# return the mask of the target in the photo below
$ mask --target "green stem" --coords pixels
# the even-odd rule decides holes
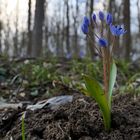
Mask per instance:
[[[102,55],[103,59],[103,67],[104,81],[104,90],[106,97],[107,100],[108,98],[108,86],[107,73],[106,60],[105,48],[103,48],[102,51],[103,57]]]
[[[24,113],[22,116],[22,140],[25,140],[25,126],[24,123],[25,125],[24,120]]]

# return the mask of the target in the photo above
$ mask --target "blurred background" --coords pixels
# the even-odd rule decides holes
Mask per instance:
[[[99,9],[100,10],[112,13],[114,20],[114,24],[124,24],[127,32],[124,36],[119,38],[116,43],[117,47],[115,51],[116,57],[127,60],[137,60],[140,56],[140,0],[76,0],[0,0],[0,54],[5,56],[14,57],[45,57],[49,58],[55,56],[55,57],[70,58],[76,58],[91,57],[95,56],[95,52],[91,51],[93,46],[88,41],[84,35],[81,30],[81,25],[84,15],[90,16],[94,12],[98,14]]]

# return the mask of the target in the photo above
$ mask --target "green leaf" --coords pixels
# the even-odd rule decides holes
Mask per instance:
[[[107,130],[111,129],[110,128],[111,122],[111,114],[108,104],[106,97],[103,90],[97,81],[93,79],[86,75],[84,75],[84,78],[86,83],[86,87],[89,93],[90,97],[94,98],[98,104],[102,112],[104,123],[106,131]]]
[[[109,103],[109,107],[111,110],[111,106],[112,94],[113,88],[116,80],[117,70],[117,68],[115,62],[113,61],[111,66],[110,73],[109,86],[109,94],[108,99],[109,97],[108,101]]]
[[[25,130],[24,119],[24,115],[26,114],[23,114],[22,117],[22,140],[25,140]]]

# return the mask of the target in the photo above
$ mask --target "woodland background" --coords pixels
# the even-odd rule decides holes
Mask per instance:
[[[84,15],[90,16],[93,12],[93,11],[98,13],[99,10],[111,12],[113,16],[115,24],[124,24],[127,32],[124,36],[119,38],[116,43],[118,47],[115,51],[116,56],[122,59],[129,60],[133,60],[137,59],[140,55],[140,45],[139,47],[140,39],[140,0],[87,0],[83,1],[79,0],[11,0],[0,0],[0,54],[5,56],[16,57],[42,57],[51,58],[52,56],[61,57],[65,57],[69,58],[71,57],[75,58],[84,57],[90,57],[94,58],[95,54],[94,48],[91,44],[86,38],[81,31],[81,25]]]

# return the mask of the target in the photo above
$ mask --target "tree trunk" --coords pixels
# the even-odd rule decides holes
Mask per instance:
[[[93,35],[92,40],[93,41],[89,40],[89,50],[91,55],[91,59],[94,60],[95,56],[94,43],[92,43],[92,41],[95,42],[95,40],[94,35]],[[93,12],[93,10],[94,0],[90,0],[90,10],[89,14],[90,20],[92,20],[92,16],[91,16]],[[94,34],[94,30],[92,25],[92,28],[90,25],[90,29],[92,33],[93,34]]]
[[[125,48],[125,58],[126,60],[130,60],[131,45],[131,37],[130,22],[130,0],[125,0],[123,4],[124,4],[123,13],[123,18],[124,16],[123,21],[123,22],[125,26],[125,28],[127,31],[127,32],[124,36],[123,45]]]
[[[0,55],[2,52],[2,22],[0,20]]]
[[[139,35],[140,37],[140,0],[137,0],[137,6],[138,14],[137,19],[138,17],[138,23]]]
[[[62,26],[61,35],[62,33],[61,40],[62,40],[61,43],[62,49],[62,53],[61,51],[62,55],[60,56],[64,57],[65,55],[64,51],[65,37],[65,16],[63,16],[62,21]],[[63,8],[63,13],[65,13],[65,8]]]
[[[74,22],[73,26],[74,30],[74,43],[73,41],[74,45],[73,44],[74,48],[74,54],[76,58],[77,58],[79,54],[78,41],[78,33],[77,28],[78,30],[78,24],[77,26],[78,23],[77,18],[78,20],[79,10],[78,0],[76,0],[76,13],[73,12],[73,18]],[[74,9],[73,11],[75,11]]]
[[[112,14],[114,13],[118,13],[117,14],[116,18],[114,14],[113,17],[114,15],[113,21],[114,25],[117,21],[117,24],[120,24],[118,22],[120,21],[119,17],[120,18],[121,9],[120,11],[121,7],[120,6],[118,7],[117,8],[115,0],[109,0],[108,8],[108,12]],[[120,39],[120,38],[117,37],[115,43],[116,46],[118,46],[114,48],[113,53],[118,56],[120,56],[120,54],[121,48],[119,48],[120,46],[120,41],[119,43]],[[108,34],[108,38],[107,36],[108,40],[108,45],[111,45],[111,42],[110,42],[112,38],[111,37],[111,33],[109,29]],[[119,8],[119,12],[118,10]]]
[[[7,29],[4,30],[5,37],[4,40],[4,47],[5,45],[4,52],[6,54],[8,54],[10,46],[10,40],[9,42],[10,38],[10,29],[11,31],[10,26],[10,21],[7,16],[7,24],[6,25]]]
[[[49,2],[45,1],[45,7],[44,5],[45,9],[45,12],[44,10],[45,15],[44,20],[45,21],[44,26],[44,33],[45,31],[44,35],[45,39],[43,40],[45,40],[44,47],[44,55],[45,57],[49,56],[50,52],[49,53],[48,41],[49,37],[48,28],[48,15],[47,11],[48,3]]]
[[[32,17],[31,12],[31,8],[32,4],[31,0],[28,0],[28,42],[27,55],[30,56],[31,56],[32,48],[32,37],[31,24],[31,15]]]
[[[19,8],[19,0],[17,0],[16,9],[16,15],[15,28],[16,29],[15,34],[13,38],[14,44],[14,57],[18,57],[20,55],[19,52],[18,48],[19,49],[18,47],[19,45],[18,39],[19,31],[18,27],[19,25],[18,26],[19,19],[18,18],[19,14],[18,16]]]
[[[61,55],[61,50],[60,46],[61,48],[60,43],[60,22],[57,22],[56,25],[57,30],[56,35],[56,51],[57,57],[60,57]]]
[[[88,44],[88,39],[86,37],[85,45],[86,51],[86,55],[89,56],[90,56],[90,52]],[[88,12],[89,14],[89,1],[88,0],[86,1],[85,10],[85,14],[86,16]]]
[[[32,56],[35,57],[41,57],[42,53],[42,43],[43,35],[43,31],[42,27],[43,29],[44,15],[44,8],[45,0],[36,0],[35,16],[34,22],[33,35],[32,50]]]
[[[69,12],[69,0],[67,0],[65,1],[66,9],[66,23],[67,21],[66,30],[66,44],[67,54],[70,54],[70,29],[69,31],[70,27],[70,23]]]
[[[115,2],[114,0],[109,0],[108,7],[108,12],[112,14],[113,13],[112,10],[113,6]],[[109,29],[108,34],[108,38],[107,36],[108,40],[112,40],[111,39],[111,34]],[[110,43],[107,45],[111,45],[109,44],[112,42],[108,41]],[[108,25],[107,24],[107,26],[108,26]]]
[[[0,56],[2,52],[2,20],[0,18]],[[1,15],[2,11],[1,13],[2,9],[1,11],[1,5],[0,8],[0,17]]]

